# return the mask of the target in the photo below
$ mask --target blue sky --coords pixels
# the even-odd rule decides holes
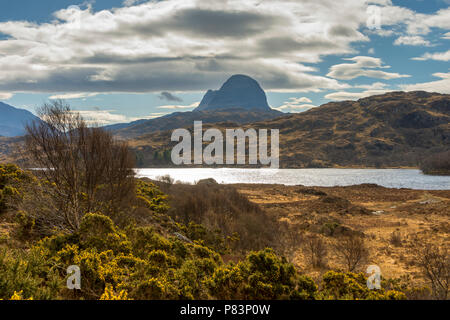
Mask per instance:
[[[0,101],[32,111],[38,106],[52,98],[63,98],[87,117],[105,124],[157,117],[170,112],[192,110],[208,89],[217,89],[231,74],[242,73],[253,77],[266,89],[270,106],[286,112],[300,112],[329,101],[353,99],[394,90],[423,90],[450,93],[450,12],[448,0],[398,1],[382,0],[370,1],[346,0],[339,2],[329,0],[303,1],[234,1],[167,0],[163,1],[103,0],[90,1],[50,0],[0,1]]]

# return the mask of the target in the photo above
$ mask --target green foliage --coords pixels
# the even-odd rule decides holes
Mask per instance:
[[[8,208],[8,204],[11,200],[15,199],[20,198],[21,195],[20,186],[22,183],[31,181],[34,178],[29,174],[18,167],[18,166],[11,164],[0,164],[0,214],[4,212]]]
[[[310,281],[304,277],[296,281],[297,274],[293,265],[278,257],[272,249],[267,249],[257,252],[253,252],[248,255],[245,261],[240,262],[236,265],[231,265],[219,268],[214,273],[208,282],[211,294],[220,299],[282,299],[306,297],[309,298],[317,288],[311,285],[306,285],[302,281]],[[299,293],[298,289],[302,290]]]
[[[323,275],[322,290],[320,294],[320,299],[345,300],[402,300],[406,299],[405,293],[393,290],[387,291],[383,289],[377,290],[370,290],[366,284],[367,278],[361,273],[358,274],[349,272],[345,273],[333,271],[329,271]]]
[[[401,292],[405,294],[408,300],[430,300],[432,296],[432,291],[429,287],[425,286],[416,286],[412,285],[412,283],[410,275],[406,275],[398,278],[392,279],[383,279],[382,284],[383,288],[386,288],[386,290],[393,291]]]
[[[271,249],[250,252],[239,262],[225,264],[222,259],[223,254],[232,252],[228,243],[237,239],[238,235],[230,229],[224,232],[231,240],[223,236],[220,230],[212,231],[203,225],[192,221],[185,225],[174,222],[168,214],[167,196],[151,183],[139,180],[136,185],[137,206],[143,207],[148,222],[138,225],[131,221],[126,225],[118,225],[108,216],[98,212],[84,214],[77,230],[69,233],[53,232],[51,236],[33,242],[28,250],[14,249],[0,249],[0,299],[18,298],[51,299],[202,299],[294,299],[303,300],[326,299],[405,299],[405,286],[395,281],[389,282],[383,290],[368,290],[365,275],[331,271],[325,274],[320,287],[308,276],[299,274],[291,263],[279,256]],[[2,197],[21,197],[20,183],[29,179],[28,175],[14,166],[0,166],[0,188]],[[69,265],[78,265],[81,271],[82,289],[76,292],[70,291],[65,287],[67,276],[66,270]],[[19,234],[27,238],[34,230],[36,221],[20,210],[15,216]],[[210,211],[204,208],[219,208],[236,216],[239,208],[231,208],[229,203],[223,207],[221,196],[209,199],[210,203],[200,211],[207,218]],[[260,211],[244,201],[232,192],[245,210],[252,218],[245,223],[258,227],[251,219],[256,219]],[[245,229],[253,235],[239,233],[246,239],[256,240],[258,232]],[[173,235],[175,231],[184,234],[188,239],[183,240]],[[245,220],[243,214],[234,223]],[[136,204],[132,203],[130,210],[136,209]],[[193,202],[201,206],[202,202]]]
[[[25,252],[18,250],[14,252],[0,248],[0,299],[8,299],[13,296],[15,292],[22,292],[21,296],[25,298],[44,299],[54,299],[58,297],[57,293],[62,281],[58,276],[57,272],[52,268],[48,266],[44,256],[35,251]]]
[[[140,180],[137,180],[136,186],[136,190],[137,198],[143,202],[144,206],[153,211],[160,213],[164,213],[168,211],[169,207],[167,201],[167,195],[161,192],[158,187],[153,184],[152,183]]]
[[[23,239],[26,239],[30,237],[33,231],[33,229],[35,225],[35,220],[31,217],[30,217],[23,212],[21,211],[20,211],[16,214],[15,219],[18,224],[18,232],[19,236]]]
[[[79,232],[80,238],[80,242],[83,247],[95,248],[99,251],[110,249],[117,253],[119,252],[128,253],[131,251],[131,244],[127,239],[125,233],[117,231],[112,221],[109,217],[99,214],[95,214],[89,213],[84,216],[81,223]]]

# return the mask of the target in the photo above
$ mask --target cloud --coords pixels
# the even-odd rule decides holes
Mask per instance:
[[[170,93],[165,91],[166,92],[162,92],[158,97],[162,100],[173,101],[177,102],[181,102],[184,101],[180,98]]]
[[[127,1],[125,7],[94,12],[90,5],[83,9],[69,8],[54,12],[55,20],[49,23],[38,23],[23,21],[0,22],[0,32],[6,36],[0,43],[0,91],[43,92],[63,92],[67,94],[85,92],[124,92],[139,93],[144,92],[199,91],[218,86],[232,74],[244,73],[256,78],[267,91],[300,91],[304,92],[345,89],[346,85],[328,77],[315,74],[316,70],[304,64],[320,62],[325,55],[348,54],[354,52],[351,44],[370,40],[358,30],[365,22],[365,3],[346,0],[339,3],[329,0],[295,2],[286,0],[264,1],[250,0],[245,2],[230,0],[224,5],[222,1],[169,0],[140,2]]]
[[[40,23],[25,21],[12,21],[0,22],[0,32],[6,36],[0,42],[0,92],[61,92],[65,94],[119,92],[137,93],[150,92],[180,92],[199,91],[217,87],[233,74],[244,73],[254,77],[267,91],[290,92],[317,92],[327,90],[341,91],[350,87],[341,81],[353,75],[389,79],[407,76],[381,71],[371,67],[341,73],[337,70],[334,77],[320,75],[310,64],[320,62],[328,55],[356,54],[357,43],[369,42],[369,34],[389,35],[396,34],[404,38],[422,37],[434,28],[450,30],[450,10],[440,10],[433,14],[419,14],[409,9],[396,6],[389,1],[320,0],[310,1],[275,0],[271,1],[251,0],[206,1],[190,0],[145,1],[125,0],[124,7],[94,12],[90,4],[81,9],[72,7],[54,12],[55,21]],[[375,3],[380,7],[382,28],[378,30],[368,30],[366,7]]]
[[[391,73],[383,71],[376,69],[383,68],[390,68],[390,66],[383,66],[381,59],[372,57],[362,56],[358,56],[353,58],[343,59],[354,62],[352,63],[340,64],[332,66],[327,76],[337,79],[342,80],[349,80],[360,77],[365,77],[385,79],[393,79],[407,77],[411,77],[408,75],[404,75],[396,73]]]
[[[7,100],[11,98],[12,98],[13,94],[12,93],[0,92],[0,100]]]
[[[402,36],[398,38],[394,41],[395,46],[396,45],[402,45],[421,46],[431,46],[431,43],[427,40],[420,36]]]
[[[450,32],[445,33],[442,37],[442,39],[445,39],[450,40]]]
[[[99,94],[97,93],[67,93],[65,94],[61,94],[53,95],[48,98],[51,100],[56,100],[61,99],[65,100],[76,99],[82,99],[95,96]]]
[[[124,0],[123,3],[124,6],[132,6],[138,3],[142,2],[142,0]]]
[[[125,115],[112,113],[116,110],[83,110],[79,111],[77,110],[73,112],[79,113],[90,125],[96,124],[94,125],[102,125],[100,126],[107,125],[117,123],[121,123],[133,121]]]
[[[450,61],[450,50],[444,52],[426,53],[420,57],[417,57],[411,59],[413,60],[417,60],[422,61],[427,60],[446,61]]]
[[[274,109],[279,111],[288,112],[303,112],[315,107],[317,107],[316,106],[312,104],[307,104],[312,102],[309,98],[303,97],[299,98],[295,97],[291,97],[280,106],[272,109]]]
[[[121,114],[117,114],[115,110],[98,110],[100,108],[95,107],[93,108],[97,110],[82,110],[80,111],[78,110],[72,111],[80,114],[86,122],[90,125],[97,125],[102,126],[120,123],[127,123],[143,119],[152,119],[160,117],[165,115],[168,113],[151,113],[150,115],[141,117],[131,117]]]
[[[193,109],[197,107],[198,107],[200,102],[196,102],[190,105],[167,105],[156,107],[159,109],[170,109],[174,110],[187,109]]]
[[[380,6],[381,12],[381,19],[383,26],[394,26],[397,30],[399,26],[405,26],[405,33],[410,36],[413,35],[425,35],[431,32],[432,28],[437,28],[446,30],[450,30],[450,8],[443,9],[439,10],[435,13],[429,14],[418,13],[410,9],[391,5]]]
[[[383,94],[392,90],[388,89],[386,83],[377,82],[367,85],[355,85],[354,88],[357,89],[365,89],[364,91],[356,92],[352,92],[344,91],[334,92],[326,95],[325,98],[336,101],[349,100],[355,100],[375,95]]]
[[[403,85],[401,86],[402,90],[409,91],[420,91],[437,92],[446,94],[450,94],[450,73],[434,73],[433,76],[442,79],[440,80],[422,83]]]
[[[291,98],[292,101],[298,103],[312,103],[312,102],[309,98],[305,97],[300,97],[302,98]]]

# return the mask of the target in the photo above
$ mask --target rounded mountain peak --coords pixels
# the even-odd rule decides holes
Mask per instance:
[[[239,74],[230,77],[223,85],[221,89],[233,88],[238,87],[243,87],[245,86],[251,88],[251,87],[258,88],[262,90],[260,86],[257,81],[250,77],[245,75]]]
[[[237,108],[242,108],[252,110],[258,110],[269,111],[271,110],[267,102],[267,98],[265,93],[256,80],[248,76],[239,74],[230,77],[222,86],[219,90],[215,91],[209,90],[196,110],[198,111]]]

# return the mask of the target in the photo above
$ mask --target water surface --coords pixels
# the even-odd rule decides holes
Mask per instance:
[[[414,169],[246,169],[224,168],[212,169],[214,168],[163,168],[159,169],[154,168],[150,169],[136,169],[138,177],[146,177],[154,179],[160,176],[169,175],[176,180],[184,182],[194,183],[199,180],[209,178],[214,178],[217,182],[226,184],[243,183],[277,184],[294,185],[317,186],[346,186],[366,183],[377,184],[385,187],[394,188],[404,188],[430,190],[450,190],[450,176],[438,176],[424,175],[420,170]]]

